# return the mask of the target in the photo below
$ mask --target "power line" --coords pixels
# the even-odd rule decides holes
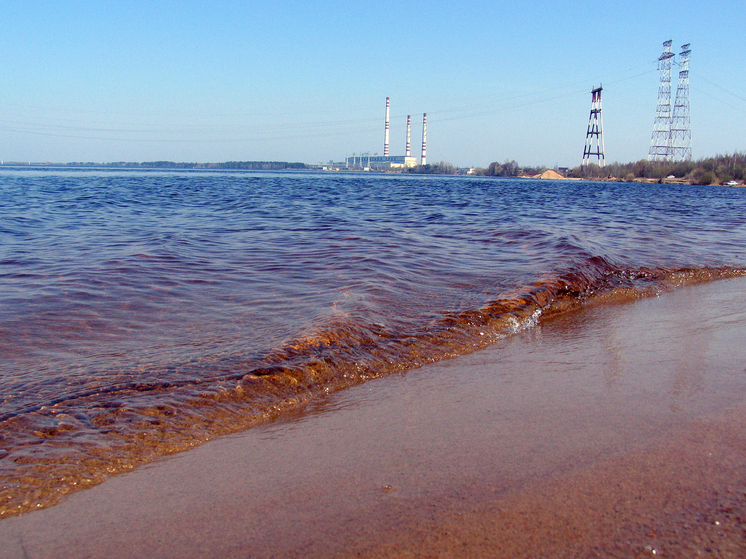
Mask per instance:
[[[7,103],[0,103],[0,107],[21,108],[37,112],[68,113],[83,115],[76,118],[57,116],[46,118],[34,115],[27,118],[0,120],[0,131],[52,137],[98,140],[102,141],[180,143],[231,142],[338,136],[346,136],[373,132],[378,129],[379,118],[321,120],[301,122],[295,119],[285,123],[276,116],[290,112],[254,114],[209,114],[203,118],[217,119],[232,118],[232,123],[194,123],[200,115],[168,113],[137,113],[121,111],[99,111]],[[489,98],[476,103],[464,103],[452,108],[427,111],[429,115],[450,115],[437,120],[442,122],[473,119],[516,109],[535,104],[550,103],[559,99],[586,94],[586,88],[561,92],[584,82],[579,81],[524,94],[515,95],[501,99]],[[128,123],[113,122],[109,119],[100,121],[94,117],[117,115],[146,119]],[[650,74],[654,69],[640,73],[611,80],[606,84],[616,84]],[[178,117],[190,124],[156,122],[164,117],[169,118]],[[171,138],[158,138],[153,136],[170,134]],[[246,123],[238,122],[246,119],[255,121]],[[259,116],[266,122],[256,123]]]

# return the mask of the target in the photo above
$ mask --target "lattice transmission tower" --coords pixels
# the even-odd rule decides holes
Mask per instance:
[[[592,90],[592,103],[587,131],[582,167],[587,167],[590,163],[591,156],[597,157],[598,165],[603,168],[605,164],[603,129],[602,104],[601,95],[603,89],[601,86]]]
[[[687,161],[692,159],[689,99],[689,66],[690,54],[689,43],[681,47],[682,51],[679,55],[679,79],[672,116],[670,138],[670,158],[674,161]]]
[[[671,51],[672,39],[663,43],[664,51],[659,58],[660,84],[659,84],[657,108],[648,159],[650,161],[669,161],[671,153],[671,123],[672,119],[671,106],[671,68],[674,55]]]

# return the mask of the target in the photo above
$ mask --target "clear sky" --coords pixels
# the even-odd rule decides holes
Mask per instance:
[[[354,152],[383,153],[385,98],[391,97],[391,154],[404,154],[407,114],[412,114],[412,154],[420,153],[422,112],[428,113],[428,162],[447,161],[460,166],[487,166],[490,162],[514,159],[521,165],[576,166],[581,162],[593,88],[602,83],[606,161],[627,162],[647,157],[656,107],[659,76],[656,63],[665,40],[672,39],[676,54],[684,43],[691,43],[690,99],[693,157],[746,150],[746,3],[742,0],[628,0],[624,2],[496,1],[401,1],[215,0],[207,1],[121,0],[4,0],[0,5],[0,48],[3,70],[0,82],[0,159],[6,161],[188,161],[273,160],[312,163],[342,160]],[[671,88],[676,89],[678,66],[673,67]]]

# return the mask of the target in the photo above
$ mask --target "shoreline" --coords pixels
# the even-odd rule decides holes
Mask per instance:
[[[0,521],[0,557],[369,557],[458,556],[669,557],[746,553],[743,520],[746,515],[746,348],[741,347],[746,335],[746,277],[687,286],[649,299],[573,310],[476,353],[372,381],[331,395],[297,415],[207,443],[191,451],[166,458],[73,495],[60,505]]]

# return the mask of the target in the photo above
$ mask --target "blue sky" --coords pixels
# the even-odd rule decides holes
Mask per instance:
[[[4,1],[0,7],[0,45],[4,70],[0,86],[0,159],[7,161],[184,161],[275,160],[313,163],[341,160],[355,152],[383,153],[385,98],[391,97],[391,154],[404,154],[407,114],[412,114],[412,151],[419,156],[422,112],[428,113],[428,161],[445,160],[460,166],[487,166],[490,162],[514,159],[523,165],[574,166],[581,162],[593,87],[603,84],[603,118],[607,161],[631,161],[647,157],[655,112],[659,76],[656,62],[665,40],[673,39],[676,54],[684,43],[691,43],[690,100],[694,158],[746,149],[746,2],[730,0],[708,3],[691,1],[563,2],[440,1],[313,2],[295,0],[253,1]],[[675,91],[678,69],[674,66],[672,83]]]

